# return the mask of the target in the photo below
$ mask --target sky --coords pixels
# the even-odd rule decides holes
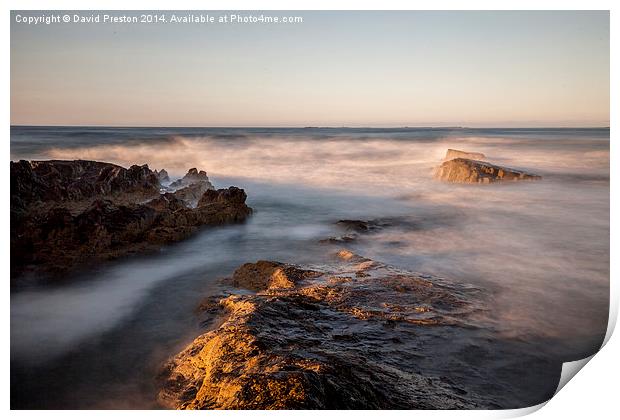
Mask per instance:
[[[194,126],[462,126],[477,127],[608,126],[610,93],[609,54],[609,13],[605,11],[534,11],[480,12],[476,11],[340,12],[263,12],[275,16],[301,16],[304,23],[286,24],[69,24],[31,25],[16,22],[16,16],[40,16],[42,12],[11,12],[11,124],[21,125]],[[228,12],[201,12],[217,17]],[[99,14],[91,10],[81,15]]]

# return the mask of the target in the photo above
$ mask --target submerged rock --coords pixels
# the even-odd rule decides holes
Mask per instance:
[[[337,224],[340,227],[348,231],[351,231],[359,233],[363,233],[378,229],[385,225],[385,223],[382,223],[376,220],[362,221],[364,220],[356,220],[344,219],[338,221]]]
[[[435,175],[436,179],[443,181],[455,183],[481,183],[485,184],[501,181],[541,180],[543,177],[518,170],[504,167],[485,162],[474,160],[461,158],[457,158],[442,163],[436,170]]]
[[[467,318],[481,308],[471,290],[459,289],[435,279],[425,278],[344,251],[339,254],[339,262],[333,261],[317,267],[302,267],[276,262],[262,261],[241,266],[232,277],[232,283],[259,291],[255,294],[225,296],[202,305],[211,314],[216,307],[223,317],[220,325],[200,336],[166,364],[161,376],[162,387],[158,397],[164,406],[182,409],[454,409],[484,406],[484,399],[440,377],[418,373],[415,360],[419,355],[420,337],[427,328],[474,326]]]
[[[359,220],[344,219],[338,221],[336,224],[337,227],[344,231],[344,234],[327,238],[319,241],[323,243],[344,243],[356,241],[361,234],[366,234],[374,232],[390,225],[390,222],[378,220],[367,220],[369,221]]]
[[[450,160],[457,158],[462,158],[476,160],[482,160],[487,157],[482,153],[474,152],[469,152],[453,149],[448,149],[444,158],[444,162]]]
[[[241,222],[251,214],[251,210],[245,203],[246,193],[237,187],[210,192],[206,198],[202,194],[195,199],[197,207],[189,206],[185,197],[177,192],[160,194],[159,176],[145,165],[135,165],[127,169],[108,163],[85,161],[59,161],[31,162],[21,161],[11,164],[11,274],[16,277],[27,271],[59,274],[88,263],[103,261],[138,252],[158,249],[161,245],[184,239],[204,226]],[[213,193],[220,199],[212,200]]]

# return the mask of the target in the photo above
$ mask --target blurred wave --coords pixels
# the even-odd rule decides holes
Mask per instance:
[[[492,292],[485,339],[538,343],[527,350],[534,356],[560,352],[557,342],[572,349],[566,357],[591,352],[605,335],[609,297],[609,129],[304,129],[46,128],[11,127],[11,159],[93,159],[125,165],[148,163],[151,168],[168,170],[172,178],[182,176],[191,166],[206,170],[216,187],[235,185],[245,188],[256,215],[245,225],[203,232],[196,238],[149,258],[118,262],[95,272],[87,283],[70,278],[67,285],[51,288],[18,290],[11,295],[12,360],[25,365],[43,365],[58,357],[62,366],[78,363],[62,356],[77,351],[87,364],[102,351],[112,351],[108,366],[127,366],[123,354],[137,352],[143,360],[159,342],[174,345],[188,328],[188,314],[206,286],[241,263],[262,258],[306,263],[321,259],[335,248],[318,243],[335,233],[334,222],[340,219],[389,220],[389,227],[346,245],[357,253],[401,267],[483,287]],[[543,175],[543,181],[485,186],[451,185],[433,181],[432,170],[450,148],[484,153],[491,162]],[[161,317],[145,316],[156,307],[162,308]],[[34,372],[24,367],[21,383]],[[63,376],[54,370],[56,383]],[[511,380],[519,381],[517,370]],[[181,281],[185,290],[174,286]],[[125,337],[130,330],[135,339]]]

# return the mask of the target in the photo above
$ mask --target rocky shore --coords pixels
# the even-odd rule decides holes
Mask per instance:
[[[202,227],[244,221],[252,212],[245,203],[246,193],[237,187],[215,190],[205,173],[192,168],[185,177],[175,182],[175,186],[166,185],[169,180],[166,170],[153,171],[146,165],[134,165],[127,169],[110,163],[81,160],[71,161],[23,161],[11,162],[11,278],[29,272],[41,272],[54,275],[66,272],[78,266],[99,262],[135,253],[158,249],[161,245],[185,239]]]
[[[167,363],[161,375],[160,401],[165,407],[181,409],[458,409],[484,406],[484,398],[444,378],[420,372],[417,365],[425,332],[440,328],[475,328],[474,315],[483,308],[476,288],[452,285],[435,278],[404,271],[342,250],[332,259],[318,266],[304,267],[271,261],[243,264],[225,282],[235,289],[229,294],[207,298],[200,309],[212,319],[211,329],[196,339]]]

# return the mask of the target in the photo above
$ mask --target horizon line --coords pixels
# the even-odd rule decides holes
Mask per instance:
[[[262,126],[247,125],[239,126],[201,125],[134,125],[102,125],[98,124],[90,125],[74,125],[56,124],[52,125],[42,124],[10,124],[10,127],[49,127],[96,128],[201,128],[210,129],[225,128],[248,129],[264,128],[279,129],[610,129],[610,125],[558,126],[559,125],[539,126],[492,126],[494,125],[472,127],[472,126],[444,125],[433,126],[431,125],[422,125],[418,126],[414,125],[376,126],[306,126],[290,125],[292,126],[272,126],[268,125]]]

